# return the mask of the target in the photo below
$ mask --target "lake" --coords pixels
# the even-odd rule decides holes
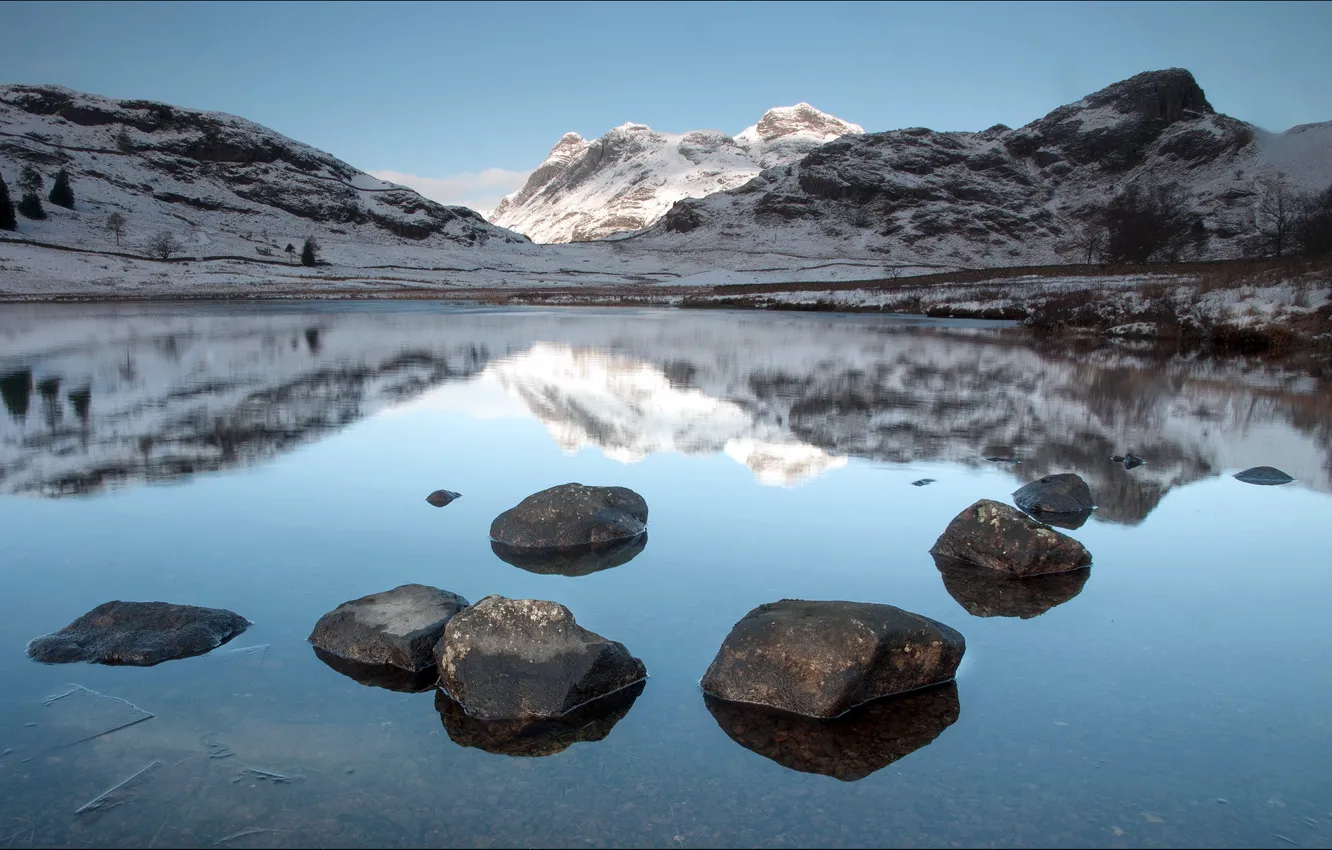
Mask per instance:
[[[9,847],[710,846],[1332,846],[1332,569],[1332,386],[1326,365],[1164,354],[1145,347],[1034,339],[996,324],[882,317],[721,311],[489,309],[429,304],[6,305],[0,315],[0,532],[4,538],[0,630],[0,842]],[[413,581],[477,599],[491,593],[564,603],[583,626],[625,644],[650,673],[644,689],[610,715],[556,728],[527,756],[471,725],[434,696],[365,685],[319,661],[306,639],[319,616],[347,600]],[[889,603],[948,623],[968,641],[956,682],[823,725],[705,701],[698,682],[732,625],[753,607],[785,597]],[[1007,502],[1021,484],[1052,472],[1076,472],[1088,481],[1099,508],[1073,535],[1094,555],[1091,570],[1013,592],[938,569],[927,550],[956,513],[981,497]],[[573,576],[525,569],[497,558],[487,538],[490,520],[531,493],[569,481],[634,488],[650,505],[648,544],[629,562]],[[232,608],[254,625],[212,653],[146,668],[35,664],[25,644],[113,598]],[[1297,480],[1281,487],[1243,484],[1231,474],[1255,465],[1278,466]],[[463,493],[444,509],[423,500],[439,487]],[[1147,462],[1131,470],[1109,459],[1131,450]]]

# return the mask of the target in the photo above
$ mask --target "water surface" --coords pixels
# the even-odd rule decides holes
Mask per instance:
[[[731,312],[491,310],[412,305],[7,305],[0,321],[0,533],[5,541],[0,628],[0,840],[10,845],[185,846],[1328,846],[1332,841],[1328,531],[1332,508],[1332,392],[1323,373],[1292,365],[1035,342],[981,323]],[[489,739],[433,695],[363,685],[323,664],[304,641],[318,616],[346,600],[409,582],[437,585],[476,600],[489,593],[554,600],[643,659],[651,677],[636,699],[521,746]],[[746,714],[704,699],[697,682],[733,623],[758,604],[787,597],[888,602],[960,629],[969,644],[956,684],[833,727]],[[1022,598],[938,569],[926,551],[954,514],[980,497],[1000,499],[1041,474],[1072,471],[1089,481],[1099,509],[1074,535],[1094,553],[1091,571],[1030,587]],[[564,575],[519,567],[497,558],[486,536],[491,518],[532,492],[567,481],[632,487],[651,507],[648,544],[626,561]],[[159,600],[236,609],[255,625],[214,653],[144,669],[31,663],[24,644],[110,599]],[[1279,488],[1244,485],[1229,474],[1265,463],[1298,479]],[[442,510],[423,501],[439,487],[464,494]],[[1128,450],[1149,461],[1130,471],[1108,460]]]

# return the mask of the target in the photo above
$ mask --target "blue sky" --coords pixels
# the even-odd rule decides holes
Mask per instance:
[[[107,96],[145,98],[238,114],[330,152],[362,169],[414,176],[427,195],[484,208],[518,185],[566,130],[593,137],[629,120],[664,130],[719,129],[735,134],[771,107],[803,101],[873,131],[910,126],[977,130],[1001,122],[1015,127],[1138,71],[1175,66],[1191,69],[1217,109],[1271,130],[1332,118],[1332,3],[585,3],[38,3],[0,2],[0,82],[57,83]]]

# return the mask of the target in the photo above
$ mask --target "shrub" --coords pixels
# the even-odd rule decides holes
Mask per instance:
[[[172,254],[181,251],[184,247],[172,232],[163,230],[152,237],[145,246],[150,255],[164,261],[169,260]]]

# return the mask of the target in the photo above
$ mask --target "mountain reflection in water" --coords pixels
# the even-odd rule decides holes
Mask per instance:
[[[1318,376],[1268,363],[1157,356],[1123,346],[1077,351],[953,323],[897,322],[880,318],[672,311],[475,310],[397,305],[201,306],[12,305],[0,319],[0,492],[55,498],[263,462],[380,411],[458,402],[460,388],[504,397],[508,415],[534,415],[566,451],[592,446],[625,463],[659,452],[726,455],[749,467],[760,483],[791,486],[824,474],[854,457],[889,462],[940,460],[980,467],[987,455],[1012,455],[1015,485],[1052,472],[1077,472],[1092,486],[1101,522],[1139,523],[1173,487],[1218,474],[1261,445],[1261,456],[1317,491],[1331,490],[1332,400]],[[1148,464],[1128,471],[1108,459],[1129,448]]]

